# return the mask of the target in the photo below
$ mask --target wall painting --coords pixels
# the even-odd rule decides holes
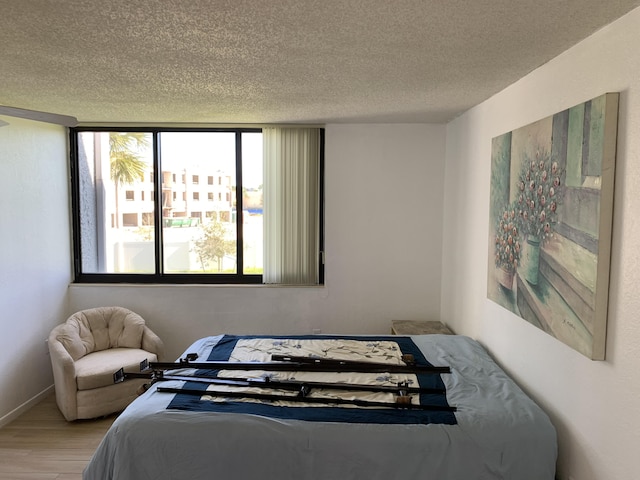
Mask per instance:
[[[488,282],[487,297],[595,361],[604,359],[607,315],[618,105],[619,93],[609,93],[492,139]]]

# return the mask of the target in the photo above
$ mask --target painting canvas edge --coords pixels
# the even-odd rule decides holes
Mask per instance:
[[[603,159],[600,219],[599,232],[599,259],[597,276],[599,288],[596,292],[596,323],[594,333],[592,360],[605,360],[606,354],[606,329],[608,321],[611,251],[611,245],[613,230],[614,198],[617,145],[617,135],[619,103],[619,93],[615,92],[605,93],[605,126],[603,150]]]

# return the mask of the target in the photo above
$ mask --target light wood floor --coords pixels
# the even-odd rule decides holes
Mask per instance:
[[[81,480],[81,473],[106,432],[118,415],[114,415],[96,420],[81,420],[73,422],[67,422],[57,408],[54,395],[50,395],[38,404],[4,427],[0,428],[0,480],[20,480],[24,479],[35,480]]]

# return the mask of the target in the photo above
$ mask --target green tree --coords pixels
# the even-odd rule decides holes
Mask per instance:
[[[194,241],[194,249],[199,257],[203,271],[206,271],[206,265],[212,262],[217,262],[217,271],[221,272],[222,262],[225,255],[230,254],[235,254],[236,244],[234,240],[227,239],[227,229],[224,224],[215,219],[210,219],[210,221],[200,225],[202,236],[198,239]]]
[[[137,180],[141,180],[146,172],[147,164],[142,158],[141,152],[150,145],[149,134],[142,132],[110,132],[109,136],[110,158],[110,177],[115,185],[115,198],[116,202],[115,207],[115,224],[116,228],[120,227],[118,198],[120,185],[132,184]]]

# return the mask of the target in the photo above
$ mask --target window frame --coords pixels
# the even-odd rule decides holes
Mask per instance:
[[[92,126],[88,125],[69,128],[72,233],[73,247],[73,283],[116,283],[149,284],[262,284],[262,274],[243,274],[243,263],[244,249],[243,236],[242,159],[242,134],[262,132],[262,128],[256,127],[198,127],[194,128],[127,126]],[[164,132],[235,132],[236,158],[236,190],[235,194],[236,210],[237,273],[167,273],[163,271],[163,236],[162,201],[156,192],[162,192],[162,174],[160,166],[160,135]],[[131,132],[150,133],[152,138],[154,218],[155,222],[154,235],[155,273],[86,273],[82,271],[80,200],[81,196],[80,190],[78,145],[79,134],[83,132]],[[320,129],[321,144],[320,149],[320,187],[319,210],[320,223],[319,234],[319,285],[324,285],[324,129]]]

